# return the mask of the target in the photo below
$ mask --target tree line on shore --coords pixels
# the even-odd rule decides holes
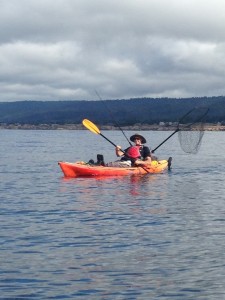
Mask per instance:
[[[100,125],[108,125],[131,126],[135,124],[158,124],[162,122],[166,123],[171,122],[177,122],[179,118],[194,107],[209,107],[209,112],[206,121],[208,123],[218,123],[225,124],[225,95],[218,97],[211,97],[179,98],[139,98],[125,99],[89,101],[83,100],[75,101],[26,101],[4,102],[0,102],[0,124],[31,124],[35,125],[42,124],[80,124],[85,117]]]

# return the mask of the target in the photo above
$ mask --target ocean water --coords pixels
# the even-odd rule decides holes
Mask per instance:
[[[58,161],[72,161],[95,159],[97,153],[103,154],[106,161],[113,161],[115,157],[113,146],[103,138],[88,131],[37,131],[1,130],[0,159],[0,299],[138,299],[160,299],[164,300],[187,299],[202,300],[225,299],[225,229],[225,154],[225,132],[206,132],[199,152],[194,155],[184,153],[181,149],[176,134],[156,151],[161,160],[173,156],[172,171],[161,174],[148,174],[143,176],[103,178],[85,178],[65,179],[58,165]],[[169,132],[147,132],[142,132],[153,149],[171,133]],[[127,143],[120,131],[103,131],[104,135],[117,144],[127,148]],[[129,136],[135,132],[125,132]]]

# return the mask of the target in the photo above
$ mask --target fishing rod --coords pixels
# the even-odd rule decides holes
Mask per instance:
[[[129,140],[125,134],[123,130],[119,125],[113,116],[111,111],[107,105],[106,104],[104,100],[103,102],[103,100],[97,91],[96,89],[95,92],[98,97],[102,102],[105,106],[109,113],[111,117],[111,118],[115,124],[123,134],[127,141],[130,145],[131,147],[132,145],[132,144]]]

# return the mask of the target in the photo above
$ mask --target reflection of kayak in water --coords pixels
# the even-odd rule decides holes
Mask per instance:
[[[61,168],[63,173],[65,177],[71,177],[94,176],[120,176],[135,175],[151,173],[160,173],[170,168],[171,160],[173,159],[169,158],[169,160],[153,161],[150,166],[140,167],[117,167],[99,166],[86,164],[85,162],[77,162],[73,163],[65,162],[60,162],[58,163]]]

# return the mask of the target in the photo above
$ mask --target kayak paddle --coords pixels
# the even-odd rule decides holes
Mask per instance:
[[[116,145],[101,133],[98,127],[93,123],[89,120],[88,119],[84,119],[82,122],[83,125],[92,132],[96,134],[100,135],[109,142],[115,147],[117,147],[117,145]],[[143,166],[141,164],[140,167],[141,167],[148,173],[150,172]],[[125,154],[125,150],[124,152],[121,148],[120,150]]]
[[[93,123],[89,120],[88,119],[84,119],[82,122],[83,125],[92,132],[96,134],[100,135],[109,142],[115,147],[117,147],[117,145],[116,145],[101,133],[98,127]],[[125,153],[122,149],[121,151],[124,153]]]

